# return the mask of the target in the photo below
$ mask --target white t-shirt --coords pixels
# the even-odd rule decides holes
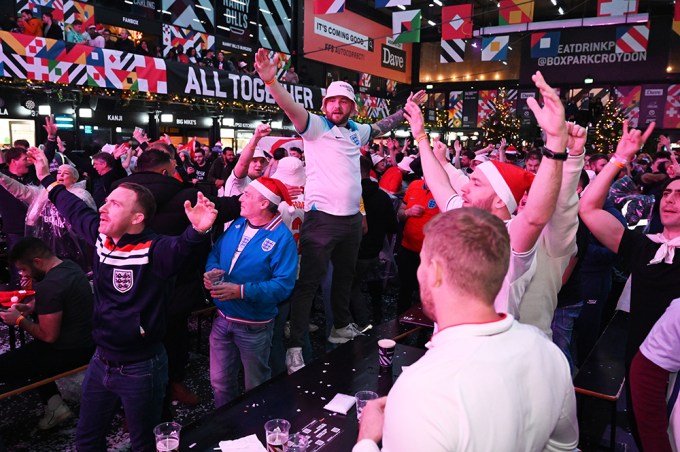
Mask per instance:
[[[309,113],[306,129],[299,132],[304,140],[306,166],[305,203],[305,211],[319,210],[332,215],[341,216],[353,215],[359,212],[359,205],[362,191],[360,173],[360,147],[369,141],[372,128],[367,124],[358,124],[350,120],[347,127],[337,127],[324,117]]]
[[[667,402],[673,403],[669,399],[672,395],[680,367],[680,298],[672,301],[664,313],[656,323],[641,346],[640,351],[645,357],[658,366],[671,373],[668,386]],[[680,450],[680,405],[677,398],[674,404],[669,421],[669,435],[671,444],[676,450]]]
[[[226,197],[242,195],[249,184],[252,180],[247,175],[242,178],[237,178],[232,172],[227,179],[223,188],[223,194],[222,196]]]
[[[388,394],[383,427],[382,452],[416,451],[431,452],[460,451],[561,451],[574,450],[579,442],[575,394],[567,361],[559,349],[534,327],[517,323],[510,315],[495,322],[459,325],[447,328],[434,335],[427,353],[415,363],[404,370]],[[380,449],[371,440],[363,440],[354,447],[353,452],[375,452]]]
[[[259,230],[259,228],[253,228],[247,221],[243,234],[235,252],[233,254],[229,272],[230,273],[245,247],[254,236]]]

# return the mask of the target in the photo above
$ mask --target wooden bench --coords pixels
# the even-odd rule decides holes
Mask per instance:
[[[69,376],[77,374],[86,370],[88,366],[87,364],[80,367],[55,375],[20,387],[15,387],[14,389],[10,389],[0,394],[0,400],[2,400],[10,397],[39,387],[44,385]]]
[[[617,403],[622,393],[625,381],[625,349],[628,331],[628,313],[617,310],[592,350],[583,363],[573,381],[576,393],[585,396],[596,398],[610,403],[611,410],[610,441],[610,450],[615,450],[616,442],[616,433]]]

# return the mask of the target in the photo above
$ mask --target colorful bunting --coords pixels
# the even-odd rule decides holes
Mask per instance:
[[[329,14],[340,13],[344,11],[345,4],[345,0],[314,0],[314,14],[317,15]]]
[[[442,8],[442,40],[447,40],[469,38],[473,36],[473,24],[472,22],[473,4],[462,4],[464,5],[448,6]]]
[[[448,123],[449,127],[459,128],[462,126],[463,110],[463,91],[451,91],[449,97],[448,119]]]
[[[531,35],[531,58],[549,57],[553,57],[558,55],[560,40],[560,34],[559,30],[554,32],[538,32]]]
[[[617,16],[629,14],[636,14],[638,10],[638,0],[598,0],[598,16]]]
[[[615,53],[627,53],[642,52],[646,51],[649,37],[649,24],[640,25],[617,27],[616,32],[616,42]]]
[[[376,0],[375,2],[375,6],[376,8],[380,8],[400,6],[410,6],[411,4],[411,0]]]
[[[500,61],[507,60],[509,41],[509,36],[505,35],[506,36],[484,37],[482,41],[482,48],[481,61]]]
[[[421,10],[408,10],[406,11],[396,11],[392,13],[393,25],[393,36],[396,43],[420,42],[421,14]]]
[[[503,25],[528,23],[533,21],[534,4],[534,0],[500,0],[499,7],[499,25]]]
[[[461,62],[464,60],[465,50],[465,39],[453,39],[449,40],[441,39],[441,44],[440,63],[446,63]]]

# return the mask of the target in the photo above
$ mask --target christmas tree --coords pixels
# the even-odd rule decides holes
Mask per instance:
[[[610,100],[604,107],[602,114],[596,122],[594,126],[594,135],[592,145],[596,153],[609,153],[614,151],[622,133],[623,123],[625,117],[621,109],[615,100]]]
[[[496,97],[492,102],[494,109],[494,113],[490,114],[483,122],[481,126],[485,133],[486,140],[491,143],[496,143],[500,142],[501,138],[505,138],[508,144],[518,145],[519,132],[521,125],[520,119],[511,112],[511,104],[507,99],[507,93],[505,89],[500,89]]]

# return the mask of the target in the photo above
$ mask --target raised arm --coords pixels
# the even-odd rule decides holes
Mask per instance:
[[[261,138],[270,134],[272,128],[268,125],[263,123],[258,125],[252,137],[241,153],[238,161],[233,171],[234,177],[241,179],[245,177],[248,173],[248,168],[254,154],[255,149]]]
[[[0,173],[0,185],[17,199],[29,205],[38,194],[40,189],[38,187],[25,185],[20,182],[13,179],[3,173]]]
[[[576,233],[578,229],[578,206],[579,200],[577,192],[578,183],[584,164],[584,160],[586,136],[586,130],[578,124],[567,122],[568,138],[567,147],[569,156],[563,167],[563,175],[554,213],[546,227],[543,240],[548,254],[553,257],[561,257],[573,255],[576,251]]]
[[[382,135],[397,127],[405,118],[405,109],[401,109],[391,115],[371,125],[372,129],[371,136],[374,137]],[[424,90],[422,90],[415,93],[411,93],[407,99],[407,103],[412,102],[418,105],[422,104],[426,98],[426,94]]]
[[[642,146],[651,134],[655,126],[653,121],[644,133],[637,129],[628,130],[628,120],[624,120],[623,134],[617,146],[615,155],[591,183],[581,199],[579,211],[581,218],[592,233],[601,243],[617,254],[624,230],[624,226],[613,216],[603,209],[611,184],[619,173]]]
[[[446,172],[438,161],[430,146],[428,137],[424,129],[424,123],[422,113],[419,106],[415,103],[411,101],[406,104],[404,108],[408,122],[411,126],[411,130],[418,147],[420,153],[422,169],[428,186],[432,192],[434,198],[440,209],[444,210],[450,198],[456,194],[450,183],[449,178]]]
[[[525,207],[510,224],[509,231],[512,249],[518,253],[530,251],[536,243],[543,229],[553,215],[562,178],[563,161],[552,158],[544,158],[532,184]],[[546,147],[558,155],[565,153],[568,135],[565,120],[565,114],[563,106],[554,89],[547,84],[539,71],[531,77],[544,98],[544,107],[540,107],[534,98],[527,99],[528,105],[533,112],[539,125],[546,134]]]
[[[260,48],[255,56],[255,68],[259,76],[265,83],[275,101],[288,117],[298,131],[302,131],[307,127],[308,114],[307,110],[300,104],[296,102],[290,94],[276,79],[276,75],[278,59],[278,55],[275,56],[273,62],[269,57],[269,50]]]

